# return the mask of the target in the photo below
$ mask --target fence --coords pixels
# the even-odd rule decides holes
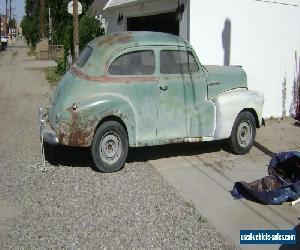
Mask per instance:
[[[39,59],[54,59],[54,60],[63,58],[64,54],[64,49],[63,45],[49,45],[48,48],[48,50],[41,50],[37,52],[37,55]]]

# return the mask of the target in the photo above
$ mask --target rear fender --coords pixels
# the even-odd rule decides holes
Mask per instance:
[[[63,144],[73,146],[87,147],[91,145],[96,128],[101,121],[107,117],[114,116],[122,120],[126,127],[129,141],[129,146],[135,146],[137,141],[137,133],[136,133],[138,124],[136,120],[136,112],[131,102],[124,96],[113,94],[103,94],[99,95],[96,95],[87,99],[83,100],[75,104],[77,108],[71,107],[67,110],[68,114],[64,122],[62,122],[59,128],[59,141]]]

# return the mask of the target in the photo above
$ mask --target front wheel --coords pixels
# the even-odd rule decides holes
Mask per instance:
[[[115,121],[108,121],[101,124],[98,128],[96,132],[93,140],[91,149],[94,162],[96,166],[99,171],[108,173],[118,171],[124,166],[127,157],[128,151],[128,138],[127,133],[123,126],[119,123]]]
[[[241,155],[248,153],[253,145],[254,141],[255,141],[256,129],[256,124],[255,119],[251,113],[247,111],[244,111],[239,114],[236,119],[233,126],[232,130],[231,135],[228,142],[231,149],[234,154]]]

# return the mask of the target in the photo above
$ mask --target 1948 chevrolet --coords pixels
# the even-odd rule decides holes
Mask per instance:
[[[85,48],[76,62],[63,77],[56,89],[50,105],[45,111],[41,107],[39,111],[40,129],[40,136],[46,143],[54,145],[58,144],[82,147],[91,147],[92,157],[97,168],[103,172],[109,172],[118,171],[124,166],[128,151],[128,147],[135,147],[184,142],[195,142],[227,139],[234,154],[246,154],[252,146],[255,139],[256,129],[263,125],[262,110],[264,99],[262,94],[247,89],[247,79],[242,67],[236,66],[225,67],[219,66],[202,66],[191,46],[187,41],[169,34],[149,32],[127,32],[108,35],[91,41]],[[46,131],[45,126],[48,121],[51,129]]]

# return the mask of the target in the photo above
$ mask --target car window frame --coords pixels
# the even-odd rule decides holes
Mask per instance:
[[[85,46],[83,50],[81,52],[79,56],[76,60],[74,64],[78,67],[80,68],[84,68],[86,65],[86,64],[92,55],[94,51],[92,47],[87,45],[88,46]],[[85,61],[83,65],[82,66],[77,63],[79,59],[81,54],[85,49],[90,49],[90,51],[91,51],[89,56],[88,57]]]
[[[110,57],[107,62],[106,75],[108,75],[110,77],[117,77],[115,78],[122,77],[152,77],[156,75],[157,67],[157,58],[155,49],[153,47],[143,46],[136,46],[134,47],[126,48],[119,51],[114,54]],[[154,70],[152,74],[145,74],[139,75],[141,74],[135,75],[118,75],[110,74],[109,69],[113,62],[119,58],[120,57],[128,53],[135,52],[142,52],[145,51],[150,51],[153,53],[154,61]]]
[[[158,60],[159,62],[158,69],[157,69],[160,76],[186,76],[190,75],[199,74],[202,72],[202,66],[198,59],[197,55],[195,54],[194,50],[188,47],[182,47],[166,46],[164,47],[160,47],[160,48],[157,55],[159,60]],[[185,74],[179,73],[173,74],[169,73],[167,74],[161,73],[161,52],[163,51],[183,51],[189,53],[193,56],[195,62],[198,68],[198,70],[194,72],[184,73]]]

